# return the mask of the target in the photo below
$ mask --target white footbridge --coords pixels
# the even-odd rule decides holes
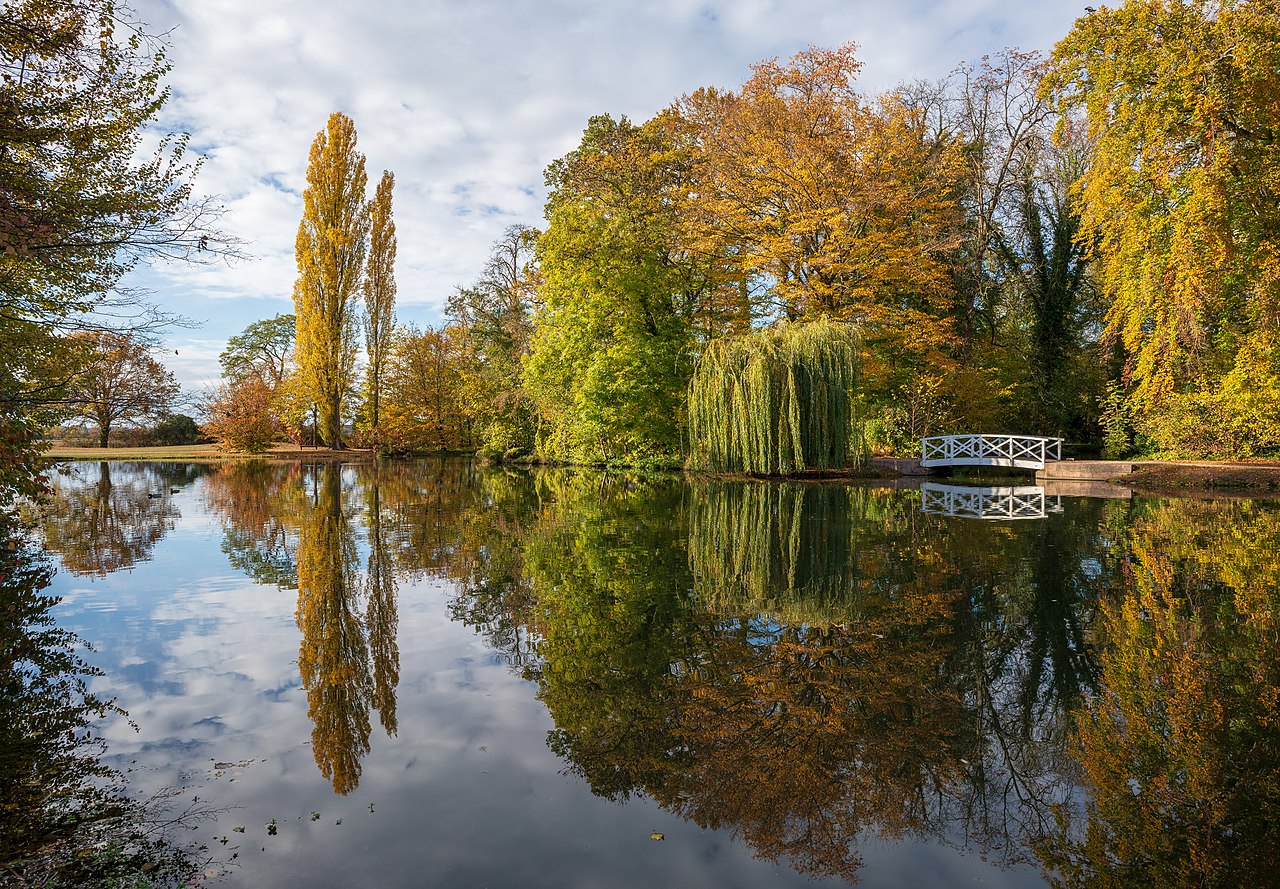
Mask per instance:
[[[923,512],[934,515],[962,518],[992,520],[1044,519],[1052,513],[1062,513],[1061,497],[1047,495],[1044,486],[990,486],[986,487],[924,483],[921,487]]]
[[[1046,463],[1062,460],[1062,439],[1040,436],[993,434],[966,434],[928,437],[921,439],[922,450],[921,465],[926,468],[940,468],[960,466],[987,466],[1041,470]]]

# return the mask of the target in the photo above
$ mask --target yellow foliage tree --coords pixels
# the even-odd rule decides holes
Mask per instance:
[[[295,245],[299,276],[294,289],[297,330],[296,359],[301,386],[319,409],[321,434],[329,447],[342,448],[343,401],[353,382],[357,329],[354,299],[361,283],[368,246],[370,219],[365,198],[366,178],[364,156],[356,148],[357,137],[353,120],[338,111],[331,115],[325,129],[318,133],[311,147],[306,188],[303,193],[304,210]]]
[[[375,441],[379,439],[380,399],[383,376],[394,326],[394,306],[396,291],[394,268],[397,249],[396,227],[392,214],[392,196],[394,177],[390,171],[384,171],[369,207],[370,223],[370,248],[364,286],[366,349],[369,361],[367,386],[368,400],[368,418]]]
[[[1275,366],[1274,333],[1280,317],[1280,139],[1280,1],[1265,0],[1129,0],[1115,9],[1103,8],[1078,20],[1071,33],[1057,45],[1046,87],[1065,108],[1084,108],[1095,150],[1092,163],[1081,180],[1083,238],[1096,244],[1097,272],[1112,304],[1107,317],[1107,333],[1124,347],[1126,374],[1139,422],[1157,437],[1174,421],[1161,415],[1179,397],[1216,391],[1224,375],[1262,354]]]

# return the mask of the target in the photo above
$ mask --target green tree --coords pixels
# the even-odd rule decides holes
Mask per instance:
[[[525,367],[526,386],[538,407],[538,452],[550,459],[584,461],[672,460],[680,453],[684,395],[691,368],[693,342],[690,316],[704,282],[675,242],[679,162],[659,125],[635,126],[627,118],[592,117],[579,148],[548,167],[548,227],[538,244],[542,283],[531,348]]]
[[[859,457],[860,443],[852,410],[858,343],[851,325],[824,320],[806,324],[785,325],[739,337],[721,338],[710,343],[700,359],[689,389],[690,464],[700,468],[768,475],[790,474],[810,469],[843,469],[850,456]]]
[[[190,445],[195,444],[199,441],[200,433],[199,426],[193,418],[184,414],[171,414],[161,419],[151,431],[156,444],[163,446]]]
[[[83,416],[96,424],[99,431],[99,447],[108,447],[111,428],[120,424],[138,424],[166,413],[180,390],[171,372],[151,356],[149,348],[137,338],[127,334],[103,331],[76,335],[87,355],[87,365],[77,374],[71,387],[70,396]]]
[[[272,318],[252,322],[241,333],[231,337],[219,357],[223,375],[228,381],[235,382],[251,374],[260,376],[274,392],[292,371],[294,346],[296,337],[296,317],[291,314],[278,314]]]
[[[0,7],[0,355],[0,491],[36,490],[32,440],[36,424],[55,420],[76,363],[68,358],[66,333],[98,326],[95,313],[143,327],[163,319],[132,292],[112,292],[120,277],[141,260],[162,257],[192,260],[231,250],[226,240],[210,228],[218,213],[215,203],[191,196],[191,182],[200,164],[187,158],[185,137],[166,138],[150,152],[144,135],[170,94],[163,82],[169,67],[162,42],[136,23],[128,5],[100,0],[16,0]]]
[[[370,220],[370,244],[367,269],[363,291],[365,306],[365,340],[369,363],[367,384],[369,421],[376,441],[380,433],[380,400],[384,373],[394,329],[394,307],[396,292],[394,268],[397,248],[396,229],[392,213],[393,174],[384,170],[369,208]]]
[[[296,357],[301,385],[320,413],[320,434],[328,447],[343,448],[344,401],[353,382],[356,349],[357,317],[354,300],[361,282],[368,245],[370,220],[365,197],[366,179],[364,155],[356,149],[357,136],[353,120],[336,111],[312,144],[303,199],[304,209],[295,246],[299,276],[294,289],[297,330]]]
[[[510,226],[493,246],[483,273],[471,287],[460,288],[449,298],[448,315],[462,335],[462,405],[476,432],[478,449],[494,457],[527,453],[532,449],[534,436],[534,407],[524,389],[522,362],[530,351],[538,274],[534,253],[539,232],[527,226]]]

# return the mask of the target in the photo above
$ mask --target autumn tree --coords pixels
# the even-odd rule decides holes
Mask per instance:
[[[392,450],[404,453],[417,453],[461,449],[469,446],[470,442],[460,401],[459,332],[455,327],[421,331],[411,328],[398,329],[392,341],[384,382],[388,397],[384,412],[383,423],[385,445]]]
[[[956,206],[952,196],[957,160],[954,146],[929,139],[919,120],[894,96],[872,101],[860,96],[853,83],[861,66],[852,43],[833,50],[810,48],[784,64],[772,59],[753,66],[751,78],[734,94],[705,89],[681,100],[674,111],[692,127],[697,145],[690,189],[697,194],[684,213],[689,248],[735,267],[751,293],[760,293],[753,314],[790,320],[828,315],[855,323],[874,360],[865,363],[869,380],[891,388],[894,367],[940,361],[952,335],[945,311],[949,284],[943,259],[953,234]]]
[[[330,448],[343,448],[344,401],[353,382],[358,322],[355,300],[361,282],[368,245],[370,218],[365,197],[366,179],[364,155],[356,150],[357,135],[352,119],[336,111],[312,144],[303,199],[304,208],[296,242],[296,256],[299,274],[294,290],[297,331],[296,358],[301,386],[319,410],[321,437]]]
[[[368,356],[367,404],[368,418],[376,440],[380,433],[380,400],[384,373],[394,328],[394,307],[396,288],[394,269],[397,245],[395,222],[392,217],[392,197],[394,175],[384,170],[374,198],[369,205],[370,225],[370,243],[367,269],[363,287],[365,310],[364,322],[366,351]]]
[[[1095,243],[1099,281],[1110,304],[1105,332],[1123,351],[1123,376],[1139,426],[1167,451],[1228,456],[1280,446],[1280,419],[1270,407],[1280,402],[1280,348],[1275,331],[1280,309],[1280,190],[1274,172],[1280,162],[1280,145],[1275,122],[1280,116],[1280,8],[1274,0],[1128,0],[1115,8],[1103,7],[1077,20],[1070,34],[1056,46],[1046,91],[1065,108],[1082,110],[1094,145],[1093,159],[1080,181],[1082,236]]]
[[[114,426],[135,424],[152,419],[166,412],[180,390],[172,374],[153,357],[147,345],[130,334],[103,331],[76,335],[76,339],[86,352],[87,362],[72,384],[70,394],[81,415],[95,424],[99,431],[99,447],[108,447],[110,431]]]
[[[276,440],[280,431],[274,408],[274,393],[266,380],[259,376],[252,374],[235,380],[225,382],[210,394],[205,404],[205,410],[208,417],[204,425],[204,432],[226,449],[247,453],[261,453],[269,449]]]

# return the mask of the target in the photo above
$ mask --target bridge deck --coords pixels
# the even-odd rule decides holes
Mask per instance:
[[[967,434],[927,437],[921,440],[921,466],[928,468],[937,468],[961,466],[986,466],[1040,470],[1049,462],[1061,460],[1062,439],[1053,437],[998,434]]]

